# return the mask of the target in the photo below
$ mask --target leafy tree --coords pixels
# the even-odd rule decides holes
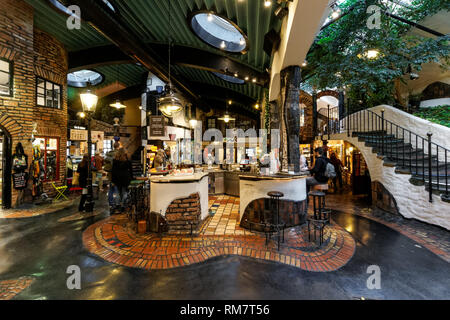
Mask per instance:
[[[411,28],[408,24],[400,22],[383,13],[387,10],[410,20],[416,22],[443,9],[450,10],[450,2],[441,0],[414,0],[409,8],[402,8],[393,7],[391,2],[387,1],[380,2],[376,0],[348,0],[340,5],[343,15],[341,19],[322,30],[317,37],[307,57],[309,74],[305,77],[308,85],[318,90],[335,87],[340,88],[346,87],[349,98],[358,105],[369,107],[381,104],[394,104],[399,101],[395,93],[395,81],[404,81],[403,76],[413,71],[420,71],[424,63],[435,62],[440,63],[443,68],[448,68],[450,51],[448,35],[440,37],[426,38],[412,35],[408,32]],[[379,28],[368,28],[368,20],[373,13],[367,11],[370,5],[375,5],[381,8],[381,16]],[[367,53],[372,50],[379,52],[377,56],[371,58]]]

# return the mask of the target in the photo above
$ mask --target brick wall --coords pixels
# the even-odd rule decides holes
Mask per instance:
[[[195,193],[186,198],[180,199],[175,200],[171,203],[166,211],[165,217],[168,224],[169,232],[178,231],[191,231],[191,222],[193,225],[193,230],[197,229],[201,222],[201,212],[200,197],[198,193]]]
[[[11,135],[13,151],[18,142],[22,143],[27,154],[30,162],[32,158],[32,145],[30,141],[33,123],[37,124],[38,136],[56,137],[60,139],[60,149],[59,158],[60,162],[59,179],[57,184],[61,184],[65,174],[67,131],[67,87],[66,76],[68,68],[67,53],[63,45],[51,36],[39,30],[34,28],[33,17],[33,8],[22,0],[0,0],[0,53],[0,57],[13,62],[13,97],[0,96],[0,125]],[[36,75],[62,86],[62,107],[60,110],[36,106],[35,89]],[[46,183],[44,187],[45,192],[54,193],[50,183]],[[14,206],[17,195],[13,189],[12,196],[12,205]]]

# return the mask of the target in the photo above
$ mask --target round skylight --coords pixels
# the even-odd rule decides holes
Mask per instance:
[[[104,80],[104,76],[101,74],[95,71],[89,70],[79,70],[81,71],[76,71],[68,74],[67,76],[68,84],[69,86],[76,87],[80,88],[89,86],[88,85],[88,83],[93,86],[100,84]]]
[[[243,84],[246,82],[242,79],[241,79],[231,76],[216,72],[212,72],[214,75],[220,78],[225,81],[237,84]]]
[[[247,37],[238,26],[231,21],[214,13],[208,12],[198,12],[191,15],[190,24],[192,29],[200,39],[212,46],[225,51],[237,53],[239,52],[244,53],[248,50],[248,41]]]

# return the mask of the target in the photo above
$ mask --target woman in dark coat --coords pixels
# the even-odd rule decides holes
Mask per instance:
[[[79,185],[82,189],[83,187],[82,195],[80,201],[78,210],[81,211],[79,212],[84,211],[85,207],[85,203],[87,199],[87,183],[88,171],[89,159],[88,155],[84,155],[82,160],[79,164],[77,169],[77,173],[79,173]]]
[[[112,182],[116,185],[119,192],[119,197],[116,201],[117,206],[121,206],[122,210],[124,209],[124,206],[127,195],[128,187],[133,177],[131,161],[128,160],[128,156],[122,147],[116,154],[113,161],[112,174]]]

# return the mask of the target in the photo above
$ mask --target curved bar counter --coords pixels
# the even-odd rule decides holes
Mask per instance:
[[[150,178],[151,186],[150,207],[150,211],[158,213],[165,217],[171,231],[175,231],[190,230],[191,224],[198,226],[208,215],[208,173],[194,173],[196,174],[185,176],[155,176]]]
[[[240,175],[240,226],[246,228],[258,230],[257,225],[263,222],[273,222],[276,218],[276,208],[272,205],[267,193],[271,191],[279,191],[285,195],[280,200],[280,220],[288,226],[300,225],[304,223],[306,218],[307,208],[306,175],[280,175],[264,176]]]

